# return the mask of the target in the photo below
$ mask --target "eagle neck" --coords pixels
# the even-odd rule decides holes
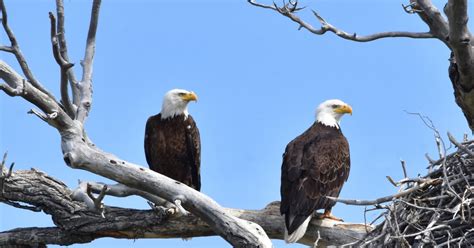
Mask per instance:
[[[338,129],[340,129],[339,121],[341,116],[334,117],[334,115],[328,113],[322,112],[320,112],[317,116],[316,121],[321,124],[326,126],[331,127]]]
[[[161,115],[161,119],[166,120],[164,119],[172,118],[176,116],[183,115],[185,121],[188,117],[189,113],[186,104],[167,104],[165,101],[162,106]]]

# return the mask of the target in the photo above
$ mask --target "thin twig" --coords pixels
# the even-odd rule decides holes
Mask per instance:
[[[422,183],[403,191],[396,194],[383,197],[373,200],[363,200],[341,199],[327,196],[326,198],[333,200],[333,201],[343,203],[349,205],[373,205],[382,203],[387,202],[400,197],[405,196],[418,190],[428,186],[437,184],[441,183],[441,180],[437,179],[429,179]]]
[[[401,159],[402,160],[400,160],[403,172],[404,178],[408,178],[406,167],[406,163],[405,161]]]

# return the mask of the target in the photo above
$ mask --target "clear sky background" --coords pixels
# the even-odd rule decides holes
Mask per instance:
[[[86,124],[87,133],[99,147],[129,161],[146,166],[143,145],[144,128],[147,117],[159,113],[163,94],[174,87],[196,91],[200,102],[190,104],[189,108],[200,129],[202,144],[202,191],[227,208],[262,209],[267,203],[279,199],[281,157],[287,143],[308,128],[314,121],[316,105],[327,99],[338,98],[352,105],[355,114],[342,118],[342,129],[351,146],[351,174],[341,193],[342,198],[372,199],[391,194],[397,191],[385,178],[388,174],[396,180],[402,177],[400,159],[406,160],[409,175],[426,174],[425,152],[436,158],[437,153],[432,131],[416,117],[403,111],[419,112],[430,117],[447,141],[445,134],[449,131],[459,138],[470,131],[460,110],[454,102],[453,91],[448,76],[449,51],[440,41],[396,38],[360,43],[343,40],[330,33],[323,36],[312,35],[277,13],[249,5],[245,0],[211,1],[131,1],[103,0],[98,30],[93,82],[94,90],[92,110]],[[15,169],[37,168],[75,188],[78,179],[111,182],[85,171],[71,169],[63,163],[58,132],[34,116],[25,113],[34,106],[19,98],[12,98],[0,93],[0,152],[9,150],[9,160],[17,162]],[[10,24],[35,75],[47,88],[59,96],[59,71],[51,52],[48,11],[55,11],[54,1],[36,0],[6,0]],[[328,22],[346,31],[361,34],[393,30],[426,31],[427,27],[417,16],[406,14],[400,5],[409,1],[383,1],[320,0],[301,2],[309,8],[317,10]],[[90,14],[91,1],[65,0],[66,29],[70,55],[79,74]],[[229,247],[227,243],[219,237],[184,240],[179,239],[133,240],[100,239],[88,244],[71,247]],[[17,227],[52,226],[50,216],[16,209],[0,203],[0,231]],[[339,204],[333,210],[334,214],[350,222],[363,222],[364,208]],[[137,197],[123,198],[105,197],[105,204],[134,208],[148,209],[146,201]],[[20,71],[12,56],[1,52],[0,57]],[[319,26],[308,9],[301,13],[307,21]],[[282,241],[274,241],[275,247],[286,247]],[[2,31],[1,44],[9,44]],[[434,1],[440,9],[445,2]],[[368,213],[368,219],[375,217],[376,213]]]

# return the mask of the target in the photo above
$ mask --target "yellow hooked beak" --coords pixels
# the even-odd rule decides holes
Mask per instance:
[[[197,101],[198,99],[197,95],[193,92],[188,92],[190,93],[185,94],[182,96],[181,96],[184,101]]]
[[[335,109],[334,112],[335,112],[339,114],[344,114],[348,113],[348,114],[352,115],[352,107],[348,105],[343,105],[340,107]]]

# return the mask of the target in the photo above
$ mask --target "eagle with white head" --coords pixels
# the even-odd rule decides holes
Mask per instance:
[[[188,112],[188,103],[191,101],[197,101],[198,97],[194,92],[180,89],[174,89],[167,92],[164,97],[160,114],[149,117],[146,124],[144,144],[146,159],[150,169],[183,183],[199,191],[201,187],[200,170],[200,162],[201,148],[199,131],[194,120]]]
[[[340,100],[327,100],[319,105],[316,112],[316,120],[312,126],[288,144],[283,157],[281,180],[281,202],[280,211],[285,220],[285,239],[287,243],[293,243],[303,237],[313,214],[317,209],[324,209],[324,213],[318,218],[328,218],[341,221],[330,213],[335,203],[325,196],[338,197],[343,185],[349,176],[350,162],[349,145],[340,128],[341,117],[345,114],[352,114],[352,107]]]

